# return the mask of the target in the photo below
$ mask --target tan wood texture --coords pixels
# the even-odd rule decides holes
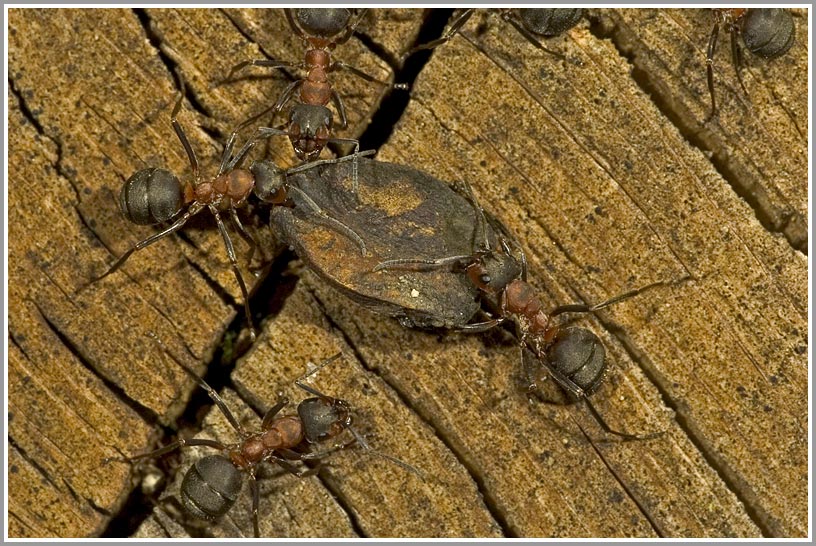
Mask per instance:
[[[799,537],[808,535],[807,506],[807,12],[796,11],[797,42],[786,56],[773,61],[746,58],[747,98],[740,93],[723,40],[715,66],[721,116],[709,122],[704,55],[712,20],[707,10],[636,10],[592,10],[577,27],[545,44],[566,56],[565,62],[535,48],[494,13],[480,10],[449,43],[436,49],[411,88],[410,103],[377,158],[415,166],[449,182],[467,178],[482,206],[508,226],[527,253],[530,281],[550,307],[579,301],[595,303],[655,281],[671,281],[575,323],[595,331],[606,345],[609,372],[592,402],[611,427],[633,433],[666,432],[652,440],[626,441],[605,432],[583,404],[565,406],[528,401],[517,345],[503,329],[475,336],[412,331],[355,305],[298,265],[265,281],[282,285],[282,304],[260,322],[260,337],[233,369],[224,400],[249,427],[284,393],[295,403],[306,396],[291,384],[313,364],[342,350],[345,356],[307,379],[318,390],[348,401],[372,449],[419,468],[425,479],[361,448],[335,452],[316,476],[297,478],[270,464],[261,473],[260,523],[262,536],[619,537],[756,536]],[[136,169],[159,165],[189,177],[189,163],[169,123],[181,73],[187,90],[180,119],[206,173],[215,172],[225,137],[238,123],[275,101],[290,80],[279,71],[249,68],[246,77],[222,83],[233,65],[252,58],[298,59],[304,50],[279,10],[9,10],[9,507],[9,536],[99,536],[134,488],[148,488],[148,463],[132,466],[105,458],[146,452],[172,437],[195,386],[175,360],[218,374],[213,355],[243,301],[213,219],[204,212],[181,232],[134,254],[121,270],[87,287],[128,247],[156,230],[129,225],[116,210],[119,187]],[[182,473],[206,450],[195,448],[164,458],[169,486],[136,537],[252,536],[248,487],[219,524],[192,523],[177,511]],[[335,57],[386,81],[417,34],[422,10],[373,10],[354,38],[336,49]],[[347,103],[351,127],[339,136],[359,136],[379,106],[383,89],[347,74],[332,79]],[[278,250],[257,206],[243,216],[262,241],[266,259]],[[230,442],[235,438],[219,411],[209,411],[200,434]],[[273,139],[262,152],[283,166],[295,159],[285,139]],[[234,237],[244,279],[255,285],[242,239]],[[147,335],[151,331],[166,344],[169,355]]]

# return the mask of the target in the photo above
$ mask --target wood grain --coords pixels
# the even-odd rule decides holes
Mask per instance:
[[[353,305],[308,271],[297,268],[264,281],[291,286],[279,310],[261,323],[261,337],[233,369],[225,400],[249,425],[284,392],[295,402],[303,398],[291,384],[312,363],[343,350],[344,357],[310,378],[311,384],[355,407],[355,424],[376,450],[415,466],[428,476],[425,481],[376,455],[352,448],[333,455],[319,475],[298,480],[271,466],[262,474],[261,529],[264,536],[642,537],[745,536],[807,536],[807,461],[807,13],[796,13],[797,43],[787,56],[771,62],[749,57],[746,75],[749,99],[741,95],[723,49],[716,63],[720,118],[707,123],[704,51],[711,23],[705,10],[595,10],[569,33],[546,44],[567,56],[566,63],[534,48],[497,16],[481,9],[451,42],[435,50],[412,87],[410,104],[377,158],[411,165],[449,182],[466,177],[483,206],[516,233],[530,262],[530,280],[548,305],[599,301],[656,281],[674,281],[575,322],[596,332],[607,347],[608,377],[592,402],[611,427],[630,432],[666,432],[653,440],[627,442],[606,434],[583,404],[565,406],[528,402],[517,347],[502,330],[470,337],[413,331]],[[129,259],[121,271],[85,287],[131,245],[154,230],[130,227],[116,209],[117,190],[132,172],[150,165],[188,174],[189,165],[169,123],[179,72],[187,87],[181,121],[206,172],[212,172],[224,139],[236,124],[275,100],[290,80],[282,74],[252,68],[248,76],[218,85],[236,63],[253,58],[298,58],[302,51],[279,10],[11,10],[9,14],[9,537],[100,535],[138,481],[142,469],[104,459],[148,451],[163,434],[171,436],[195,386],[173,360],[192,359],[201,374],[242,301],[214,223],[206,216]],[[336,57],[385,80],[415,38],[421,11],[390,9],[365,18],[358,37],[337,48]],[[136,533],[138,537],[251,536],[247,488],[228,516],[210,527],[184,520],[174,502],[183,473],[199,453],[189,449],[166,465],[175,470],[159,506]],[[381,101],[382,89],[341,73],[335,81],[347,102],[351,126],[342,136],[360,135]],[[217,410],[205,417],[202,434],[229,440],[232,434]],[[294,161],[287,143],[274,141],[265,152],[282,166]],[[252,220],[270,259],[274,246],[267,226]],[[168,356],[146,333],[155,332],[173,353]],[[243,260],[244,278],[260,284]]]

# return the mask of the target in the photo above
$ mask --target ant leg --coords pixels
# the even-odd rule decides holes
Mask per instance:
[[[586,405],[604,431],[611,434],[622,437],[627,440],[646,440],[655,438],[663,435],[667,431],[658,431],[647,434],[634,434],[618,431],[613,429],[608,425],[594,406],[590,401],[588,397],[584,396],[583,400]]]
[[[639,435],[622,432],[614,429],[607,424],[600,414],[591,403],[586,392],[569,378],[550,366],[546,366],[548,372],[559,385],[566,390],[576,398],[584,402],[599,424],[605,432],[618,436],[628,440],[643,440],[653,438],[662,434],[663,432],[652,433],[645,435]],[[528,389],[529,392],[535,389],[535,385],[533,382]]]
[[[131,462],[142,459],[157,457],[181,448],[186,447],[204,446],[214,448],[222,451],[226,449],[225,445],[217,441],[206,439],[180,439],[163,447],[147,453],[123,458],[121,462]],[[107,463],[119,459],[115,457],[103,459],[103,463]]]
[[[345,28],[344,34],[337,38],[334,42],[337,45],[342,44],[348,41],[366,13],[362,8],[355,15],[356,18]]]
[[[289,175],[308,170],[314,167],[326,164],[332,164],[339,163],[355,159],[355,156],[360,157],[370,156],[376,154],[377,150],[366,150],[355,154],[352,154],[338,158],[317,160],[302,164],[287,170],[285,174]],[[268,128],[260,128],[264,130]]]
[[[487,223],[484,212],[477,200],[470,184],[464,179],[460,178],[459,180],[465,189],[466,197],[470,202],[476,213],[477,221],[477,234],[476,238],[481,239],[483,243],[483,250],[488,251],[490,247],[487,230]]]
[[[245,312],[247,316],[247,320],[250,332],[250,338],[253,343],[257,336],[253,325],[251,312],[249,302],[249,298],[247,289],[240,271],[238,267],[237,261],[232,243],[223,221],[220,216],[218,209],[213,205],[209,205],[210,210],[216,220],[217,225],[226,246],[228,256],[232,269],[240,287],[244,301]]]
[[[196,203],[191,206],[186,213],[167,228],[137,243],[127,251],[103,274],[91,280],[89,284],[96,282],[118,270],[133,253],[146,247],[174,232],[179,230],[190,218],[202,210],[203,206]]]
[[[433,49],[449,41],[470,18],[473,14],[475,10],[474,8],[469,8],[463,10],[450,24],[446,32],[439,38],[424,44],[415,47],[408,51],[404,56],[407,57],[419,51]]]
[[[248,244],[250,248],[248,252],[247,259],[248,265],[252,260],[258,246],[256,241],[242,223],[235,208],[231,207],[230,209],[230,217],[237,231]]]
[[[360,154],[359,149],[359,140],[348,138],[331,138],[326,142],[337,143],[341,143],[345,142],[354,144],[354,152],[348,156],[352,158],[353,163],[352,170],[352,193],[357,197],[359,188],[358,177],[358,163],[357,159]]]
[[[184,369],[186,373],[195,379],[201,387],[205,389],[210,397],[235,430],[243,437],[247,435],[246,431],[236,419],[223,400],[217,392],[187,365],[178,360],[175,356],[158,336],[150,330],[147,335],[153,339],[163,351],[172,357],[180,367]],[[185,346],[190,357],[194,358],[187,347]]]
[[[262,59],[260,60],[250,60],[239,63],[232,68],[224,81],[228,81],[232,79],[235,73],[248,66],[257,66],[273,68],[290,68],[302,66],[302,63],[290,61],[279,61],[272,59]]]
[[[314,468],[306,468],[302,470],[289,463],[285,458],[278,457],[273,454],[266,459],[274,461],[276,463],[287,472],[299,478],[302,478],[314,475],[319,471],[319,466]],[[290,452],[289,450],[278,450],[282,452]],[[291,452],[297,455],[301,455],[294,452]],[[297,457],[298,460],[301,457]]]
[[[478,333],[486,331],[499,325],[506,321],[506,317],[499,317],[491,320],[475,323],[467,324],[457,328],[449,329],[453,332],[470,333]]]
[[[720,24],[718,19],[714,25],[709,40],[706,57],[707,82],[709,91],[711,98],[712,109],[706,121],[711,120],[716,114],[716,106],[714,84],[714,80],[713,67],[714,59]]]
[[[284,12],[287,19],[291,28],[295,33],[299,37],[304,40],[308,38],[300,27],[295,21],[294,17],[292,15],[292,8],[284,8]]]
[[[352,439],[352,440],[343,444],[335,445],[330,448],[315,452],[299,453],[289,450],[279,450],[294,456],[298,460],[304,461],[309,460],[318,460],[323,459],[336,452],[341,451],[350,447],[357,443],[357,439]],[[363,449],[371,449],[367,447]]]
[[[558,52],[549,49],[543,46],[537,38],[521,24],[516,20],[514,15],[503,12],[501,18],[512,25],[527,41],[540,50],[552,55],[563,61],[566,61],[566,56]]]
[[[274,114],[282,110],[285,105],[289,102],[297,89],[303,84],[303,80],[296,80],[288,85],[276,103],[241,123],[233,132],[236,134],[254,123],[260,118],[272,112],[274,121]]]
[[[276,415],[289,403],[289,399],[285,397],[280,397],[277,403],[268,410],[263,418],[261,429],[265,431],[269,429]]]
[[[333,61],[329,68],[329,72],[334,71],[339,69],[346,70],[355,75],[369,82],[379,84],[391,89],[408,90],[409,88],[408,84],[398,83],[392,83],[380,80],[379,80],[357,68],[342,62],[343,61]]]
[[[743,63],[742,59],[741,50],[738,43],[738,35],[739,31],[736,24],[732,24],[730,32],[731,36],[731,49],[732,63],[734,67],[738,81],[746,97],[749,95],[742,79],[741,71]]]
[[[575,313],[590,313],[602,309],[611,305],[635,296],[657,286],[670,284],[670,281],[657,281],[640,287],[618,295],[598,304],[592,306],[585,304],[570,304],[559,306],[552,310],[548,315],[554,316],[568,312]]]
[[[182,87],[182,93],[175,105],[171,115],[171,123],[176,134],[184,148],[189,160],[191,167],[193,176],[193,180],[197,181],[199,176],[199,165],[194,151],[191,146],[181,125],[177,119],[182,103],[184,95]]]
[[[366,245],[362,238],[353,230],[338,220],[331,217],[301,189],[295,186],[288,186],[288,189],[299,195],[303,201],[304,205],[310,209],[313,214],[317,216],[317,222],[332,228],[345,235],[352,240],[359,246],[363,257],[367,257]]]
[[[245,123],[231,133],[229,137],[222,153],[222,159],[217,176],[233,170],[241,164],[249,152],[256,143],[263,139],[278,135],[288,135],[288,133],[279,129],[261,127],[256,129],[255,133],[251,138],[246,141],[236,155],[232,156],[232,152],[238,132],[247,125]],[[260,114],[259,116],[263,115],[266,111]]]
[[[340,119],[340,128],[345,129],[348,127],[347,115],[346,114],[345,105],[341,97],[336,89],[332,89],[331,92],[332,100],[338,112]]]
[[[219,176],[225,172],[231,170],[230,165],[234,165],[234,159],[232,155],[236,138],[237,138],[238,130],[234,130],[230,135],[224,147],[218,172],[216,176]],[[241,150],[245,155],[251,147],[248,142]],[[239,153],[241,159],[243,158]],[[247,148],[245,152],[244,148]]]
[[[249,476],[249,481],[252,500],[252,519],[254,538],[260,538],[259,519],[258,515],[260,500],[260,492],[254,469],[252,469],[248,472]]]
[[[197,379],[200,386],[205,389],[210,397],[222,413],[227,419],[230,424],[238,433],[242,437],[247,436],[247,433],[243,426],[238,421],[218,393],[207,383],[201,378],[183,365],[182,366],[188,373]]]

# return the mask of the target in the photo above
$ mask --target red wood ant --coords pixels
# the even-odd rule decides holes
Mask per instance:
[[[487,321],[467,324],[453,329],[464,332],[482,332],[510,320],[515,320],[523,358],[525,345],[532,351],[540,364],[540,373],[533,373],[527,392],[534,393],[545,372],[577,400],[583,400],[606,432],[628,439],[650,439],[659,434],[637,435],[617,431],[609,427],[587,397],[601,385],[606,370],[605,351],[599,338],[589,330],[575,327],[565,328],[551,319],[563,313],[593,313],[665,282],[658,282],[627,292],[595,305],[573,304],[560,306],[547,313],[533,287],[528,283],[526,258],[520,245],[496,219],[490,220],[499,241],[501,249],[492,248],[488,237],[487,220],[469,185],[464,181],[468,196],[477,212],[480,247],[473,254],[447,257],[433,260],[396,259],[382,262],[375,267],[375,271],[395,268],[428,269],[451,267],[463,271],[473,285],[486,295],[498,300],[498,316]],[[520,254],[519,260],[513,254],[508,241],[512,242]]]
[[[742,36],[746,48],[752,53],[766,59],[776,58],[784,54],[792,47],[795,37],[795,28],[792,16],[789,11],[779,8],[749,9],[739,8],[713,9],[715,21],[709,40],[706,57],[707,83],[711,98],[712,109],[708,119],[714,118],[717,110],[715,99],[713,66],[720,25],[730,32],[731,40],[732,63],[742,90],[747,96],[747,91],[742,79],[741,72],[743,61],[737,37]]]
[[[524,38],[534,46],[543,51],[564,60],[564,55],[544,47],[537,37],[551,37],[559,35],[576,25],[583,15],[583,10],[579,8],[544,8],[510,9],[503,8],[497,10],[502,19],[513,26]],[[475,8],[466,8],[453,19],[445,33],[440,38],[418,46],[409,51],[408,55],[421,50],[432,49],[449,41],[471,17],[475,11]]]
[[[352,10],[344,8],[286,8],[285,13],[293,32],[303,39],[307,47],[304,62],[284,61],[268,59],[246,61],[234,66],[226,79],[231,79],[235,73],[247,66],[261,66],[273,68],[301,68],[307,70],[307,75],[291,83],[282,93],[275,104],[241,124],[239,130],[250,125],[264,115],[281,111],[298,92],[299,102],[290,109],[288,125],[286,129],[265,128],[265,136],[284,135],[289,137],[298,158],[302,161],[309,161],[318,157],[328,142],[349,142],[355,144],[355,153],[359,152],[359,142],[355,139],[332,137],[333,114],[326,106],[331,99],[340,117],[340,128],[347,129],[348,123],[344,102],[329,80],[329,73],[339,70],[345,70],[367,81],[396,89],[408,89],[406,84],[393,84],[379,80],[354,67],[339,61],[332,61],[331,54],[336,46],[349,40],[365,12],[361,10],[355,15]]]
[[[226,209],[238,231],[249,244],[252,253],[257,245],[238,217],[237,208],[243,206],[251,193],[269,204],[286,204],[286,191],[289,187],[282,182],[287,174],[297,172],[322,164],[356,159],[356,155],[344,158],[311,162],[287,171],[277,169],[272,177],[273,168],[266,164],[262,167],[247,169],[240,167],[248,153],[257,141],[267,136],[261,129],[233,156],[237,130],[231,134],[223,150],[219,170],[214,178],[202,182],[197,158],[181,125],[177,119],[183,99],[183,92],[172,110],[171,123],[188,157],[194,182],[181,182],[172,172],[158,168],[149,168],[138,171],[124,183],[119,198],[119,206],[126,219],[138,225],[153,225],[169,221],[186,209],[169,227],[137,243],[128,250],[105,272],[92,280],[89,284],[98,281],[119,269],[132,254],[181,229],[188,220],[203,210],[208,209],[214,217],[223,239],[231,266],[241,290],[252,342],[257,337],[252,321],[247,288],[239,269],[232,241],[221,217],[221,211]],[[366,254],[365,244],[353,230],[324,213],[306,194],[301,200],[319,220],[350,237],[360,246],[362,254]],[[365,152],[358,155],[367,155],[373,152]]]
[[[220,454],[207,456],[197,460],[185,474],[181,487],[181,502],[190,515],[206,521],[214,521],[228,512],[234,504],[242,490],[244,474],[248,475],[252,500],[252,517],[254,537],[258,538],[260,534],[258,515],[260,496],[256,475],[259,465],[265,462],[274,462],[286,471],[299,477],[314,475],[320,466],[299,468],[292,463],[323,459],[331,453],[357,445],[368,453],[382,457],[415,474],[424,480],[424,475],[416,468],[396,458],[372,449],[362,435],[352,427],[352,412],[348,402],[324,394],[302,381],[341,357],[341,352],[323,361],[294,382],[296,386],[313,396],[298,403],[296,415],[277,415],[290,401],[283,396],[263,415],[260,430],[253,432],[247,431],[215,390],[183,363],[178,362],[206,391],[238,435],[239,441],[230,444],[208,439],[180,439],[154,451],[123,459],[128,462],[157,457],[184,447],[203,446],[218,450]],[[353,436],[351,440],[322,451],[309,451],[309,445],[339,437],[346,430]]]

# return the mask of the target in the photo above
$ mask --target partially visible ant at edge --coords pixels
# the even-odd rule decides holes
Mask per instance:
[[[541,42],[538,37],[548,38],[558,36],[576,25],[583,15],[583,10],[579,8],[538,8],[516,9],[500,8],[495,10],[503,20],[513,26],[527,41],[540,50],[554,56],[563,61],[567,58],[561,53],[546,48]],[[468,8],[461,11],[450,23],[447,29],[441,37],[430,42],[415,47],[407,53],[406,57],[418,51],[433,49],[449,41],[474,14],[476,8]]]
[[[784,54],[792,47],[795,37],[795,28],[793,18],[788,10],[779,8],[750,9],[740,8],[712,9],[715,21],[709,39],[706,56],[707,82],[711,100],[711,111],[706,121],[713,119],[717,113],[715,97],[713,65],[720,26],[729,32],[731,39],[731,56],[739,84],[746,96],[748,96],[741,74],[743,60],[739,40],[740,35],[746,47],[753,54],[766,59],[776,58]]]
[[[370,155],[375,151],[367,151],[337,159],[315,161],[284,171],[268,161],[255,162],[248,170],[241,167],[248,153],[258,141],[266,137],[260,130],[233,155],[237,131],[232,132],[224,148],[217,174],[209,180],[201,180],[197,157],[177,117],[180,111],[184,95],[183,90],[172,112],[171,121],[173,128],[187,155],[191,167],[192,183],[185,180],[183,184],[176,175],[164,169],[152,167],[137,171],[123,184],[119,198],[119,207],[126,220],[139,225],[154,225],[167,222],[177,217],[170,226],[135,244],[117,259],[105,272],[79,288],[78,292],[118,270],[132,254],[181,229],[188,220],[203,210],[208,209],[215,219],[226,249],[230,264],[241,291],[250,334],[250,341],[254,342],[256,335],[249,306],[248,291],[238,265],[233,244],[220,213],[226,209],[234,226],[250,246],[249,261],[254,254],[257,244],[244,227],[237,213],[237,208],[243,206],[251,193],[267,204],[291,206],[285,191],[297,191],[319,221],[352,239],[360,246],[362,255],[366,256],[366,247],[360,236],[344,224],[326,214],[317,204],[298,188],[284,183],[287,175],[324,164],[356,159],[357,155]]]
[[[258,538],[260,534],[258,515],[260,496],[256,475],[259,465],[265,462],[275,463],[285,471],[299,477],[311,476],[320,471],[320,461],[335,452],[357,445],[367,453],[381,457],[425,480],[424,474],[418,469],[392,456],[373,449],[356,429],[352,427],[352,409],[347,401],[329,396],[304,383],[305,380],[342,356],[342,351],[328,358],[295,380],[294,384],[312,396],[298,403],[296,415],[277,415],[290,401],[283,395],[263,416],[260,429],[254,432],[246,430],[216,391],[184,363],[176,361],[204,389],[238,435],[238,441],[230,444],[208,439],[179,439],[159,449],[130,457],[105,459],[105,463],[116,461],[131,463],[143,459],[154,458],[185,447],[202,446],[216,449],[220,454],[206,456],[195,461],[185,474],[180,489],[181,501],[186,513],[211,523],[231,510],[242,489],[245,474],[248,475],[252,500],[252,519],[254,536]],[[346,430],[353,437],[345,442],[320,451],[309,451],[311,445],[339,437]],[[317,466],[300,468],[293,463],[305,464],[306,461],[318,461]],[[166,353],[168,349],[154,334],[150,334]]]
[[[333,136],[333,115],[327,104],[332,101],[340,118],[340,127],[345,130],[348,126],[345,104],[341,96],[329,80],[329,73],[339,70],[345,70],[366,81],[393,89],[408,90],[408,85],[381,81],[350,65],[331,59],[331,53],[335,47],[348,41],[365,13],[364,9],[355,10],[344,8],[285,8],[284,12],[293,32],[302,39],[306,45],[305,59],[301,62],[266,59],[245,61],[233,67],[225,81],[231,80],[237,72],[248,66],[259,66],[279,69],[286,68],[299,68],[307,71],[306,76],[296,80],[287,87],[273,105],[243,122],[237,129],[239,131],[251,125],[258,119],[271,113],[275,116],[292,100],[296,93],[299,101],[290,109],[288,124],[277,128],[262,128],[258,131],[266,137],[280,135],[289,137],[297,157],[305,163],[317,158],[327,143],[354,143],[354,154],[359,153],[359,141],[351,138],[338,138]],[[355,161],[353,181],[355,195],[357,190],[357,174]]]
[[[517,335],[522,351],[522,368],[529,369],[524,363],[525,345],[535,356],[540,364],[538,373],[529,373],[528,397],[535,393],[541,380],[551,377],[576,400],[584,402],[605,432],[630,440],[653,439],[665,431],[641,435],[612,430],[589,400],[589,396],[600,387],[606,372],[605,349],[597,335],[585,328],[575,327],[566,328],[552,321],[554,317],[567,313],[592,313],[642,293],[656,286],[669,285],[671,281],[658,281],[616,296],[596,305],[574,304],[558,306],[548,313],[543,310],[543,304],[527,280],[527,263],[523,249],[504,226],[495,219],[490,219],[491,226],[495,227],[500,249],[492,248],[488,238],[487,220],[468,183],[463,181],[468,197],[476,210],[479,224],[476,233],[478,248],[470,255],[452,256],[431,260],[396,259],[379,263],[373,270],[399,269],[426,270],[448,267],[462,271],[481,292],[498,300],[498,316],[487,321],[467,324],[452,330],[466,333],[483,332],[512,319],[517,325]],[[514,246],[520,255],[519,260],[514,256],[508,242]]]

